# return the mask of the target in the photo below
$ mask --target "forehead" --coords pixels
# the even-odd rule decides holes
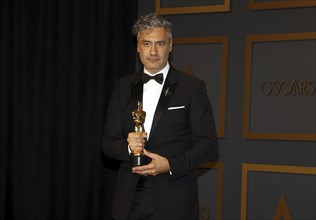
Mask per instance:
[[[162,27],[155,27],[157,28],[147,29],[146,29],[140,32],[138,38],[140,40],[166,40],[168,39],[168,35],[166,29]]]

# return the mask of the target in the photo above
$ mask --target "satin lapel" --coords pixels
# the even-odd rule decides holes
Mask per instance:
[[[155,131],[164,112],[165,111],[167,110],[168,104],[171,99],[171,98],[173,95],[177,85],[175,79],[175,77],[171,71],[169,74],[168,72],[168,76],[165,83],[157,106],[153,120],[152,126],[151,128],[151,132],[150,136],[152,136],[152,133],[153,135]]]

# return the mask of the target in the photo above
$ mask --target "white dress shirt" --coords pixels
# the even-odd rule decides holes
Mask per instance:
[[[159,72],[155,74],[150,74],[144,67],[144,73],[150,75],[150,76],[154,76],[160,73],[164,74],[163,75],[163,83],[161,84],[152,79],[143,85],[143,109],[146,113],[146,115],[144,125],[144,129],[146,133],[147,131],[147,141],[149,139],[152,123],[153,123],[153,119],[158,102],[168,73],[170,66],[168,62],[167,62],[166,66],[160,71]],[[129,153],[131,153],[129,146],[128,149]],[[169,171],[169,174],[172,175],[172,171]]]
[[[163,75],[163,82],[164,83],[160,84],[154,80],[150,80],[146,83],[143,86],[143,109],[146,113],[146,119],[145,117],[144,128],[146,133],[147,131],[147,139],[149,138],[153,119],[155,112],[160,96],[166,78],[170,67],[169,63],[167,61],[167,64],[162,70],[155,74],[149,74],[145,67],[144,69],[144,73],[149,75],[152,76],[162,73]]]

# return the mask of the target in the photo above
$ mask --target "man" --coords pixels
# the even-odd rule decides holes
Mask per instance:
[[[204,82],[196,77],[190,76],[173,68],[168,62],[169,54],[172,50],[172,42],[171,23],[165,19],[155,14],[148,14],[140,18],[133,26],[133,30],[137,37],[137,50],[144,68],[141,72],[118,79],[110,100],[103,142],[103,150],[106,156],[121,161],[114,198],[112,213],[113,219],[133,219],[137,220],[146,219],[166,219],[175,220],[198,219],[198,196],[197,179],[193,170],[205,162],[216,159],[218,152],[218,147],[213,113]],[[138,100],[143,102],[143,110],[147,113],[144,125],[145,132],[134,132],[132,113],[137,107]],[[142,151],[144,155],[150,158],[150,163],[146,165],[133,167],[130,162],[130,153]],[[153,79],[147,81],[144,74],[151,76],[160,75],[160,83]]]

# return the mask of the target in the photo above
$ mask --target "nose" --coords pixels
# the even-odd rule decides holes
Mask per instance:
[[[157,46],[154,44],[152,44],[150,51],[151,56],[152,55],[156,55],[157,53]]]

